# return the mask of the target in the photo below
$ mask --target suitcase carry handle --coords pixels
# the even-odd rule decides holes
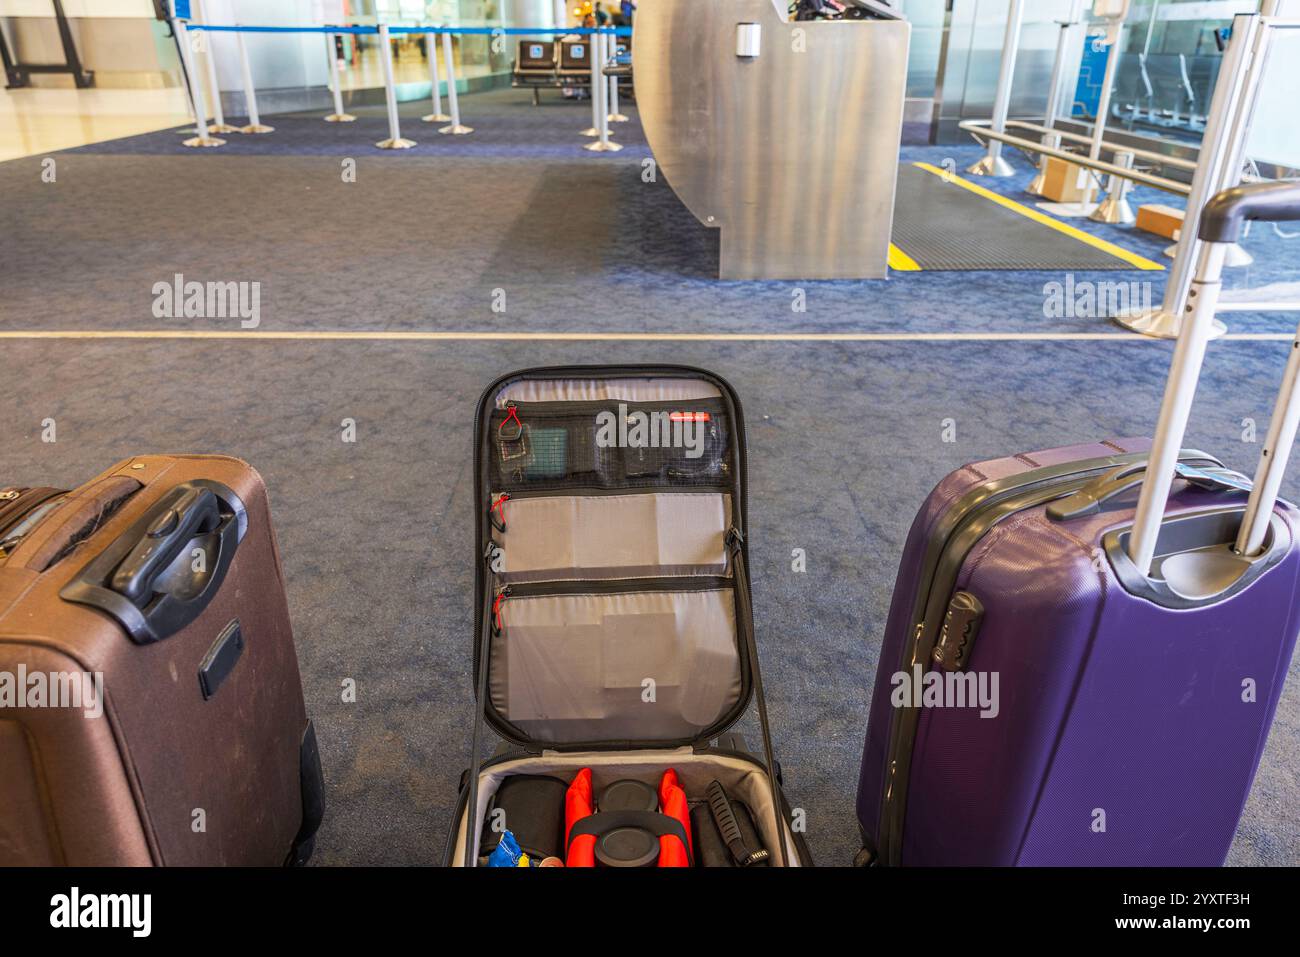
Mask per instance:
[[[216,498],[209,489],[181,487],[175,490],[152,513],[154,517],[131,551],[114,573],[109,586],[135,603],[152,593],[159,576],[177,557],[184,546],[197,534],[211,534],[219,528],[221,517]],[[188,566],[188,581],[172,583],[170,591],[197,591],[198,580],[192,566]]]
[[[200,615],[220,589],[249,524],[244,504],[232,490],[217,482],[198,480],[176,486],[93,560],[59,593],[65,600],[94,607],[116,619],[136,644],[158,642],[182,630]],[[201,543],[203,561],[185,550],[197,541]]]
[[[1144,484],[1147,462],[1137,462],[1120,466],[1101,475],[1076,492],[1048,505],[1045,512],[1052,521],[1064,521],[1099,512],[1101,506],[1111,499]],[[1236,473],[1224,468],[1206,469],[1180,461],[1175,466],[1176,477],[1207,489],[1251,491],[1250,482]]]
[[[1198,235],[1203,241],[1171,367],[1147,471],[1149,480],[1143,483],[1127,554],[1142,576],[1149,575],[1180,448],[1182,444],[1221,289],[1220,281],[1227,245],[1238,240],[1246,221],[1287,221],[1300,219],[1300,182],[1252,184],[1219,192],[1207,205],[1201,216]],[[1300,329],[1290,355],[1235,547],[1236,554],[1251,559],[1262,551],[1278,491],[1300,420]]]

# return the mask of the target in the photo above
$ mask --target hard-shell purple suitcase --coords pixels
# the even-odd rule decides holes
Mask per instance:
[[[1201,221],[1203,249],[1154,442],[1133,439],[1026,454],[967,466],[947,476],[928,497],[909,532],[886,630],[871,709],[856,806],[865,845],[857,863],[921,865],[1218,865],[1224,861],[1262,753],[1300,627],[1300,510],[1274,501],[1300,417],[1300,337],[1291,354],[1254,485],[1207,455],[1180,449],[1215,306],[1224,243],[1234,242],[1243,219],[1300,217],[1300,189],[1267,184],[1229,191],[1210,203]]]

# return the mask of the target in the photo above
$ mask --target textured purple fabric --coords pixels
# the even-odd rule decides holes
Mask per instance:
[[[1097,515],[1056,524],[1040,506],[1000,522],[967,556],[957,583],[982,601],[986,613],[967,671],[998,673],[1000,713],[983,719],[977,709],[924,709],[914,752],[904,833],[903,864],[1216,865],[1224,860],[1259,760],[1299,628],[1295,587],[1300,576],[1296,510],[1280,506],[1292,538],[1286,558],[1239,594],[1212,606],[1184,611],[1166,609],[1123,591],[1107,561],[1093,561],[1105,532],[1132,521],[1134,498],[1126,496]],[[888,699],[910,618],[926,531],[959,496],[969,467],[945,479],[926,503],[909,537],[878,673],[858,798],[859,819],[868,835],[875,832],[892,709]],[[1175,514],[1241,502],[1239,493],[1208,492],[1177,483],[1168,511]],[[1022,468],[1108,454],[1116,448],[1079,447],[1021,457]],[[973,467],[986,475],[1007,468],[1006,459]],[[1257,684],[1254,703],[1241,700],[1246,678]],[[1122,449],[1142,450],[1138,442],[1116,442]],[[1105,831],[1096,828],[1103,811]]]

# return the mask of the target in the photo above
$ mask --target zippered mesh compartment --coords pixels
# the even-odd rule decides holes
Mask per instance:
[[[658,487],[727,487],[735,482],[731,433],[723,404],[715,398],[674,402],[633,403],[609,401],[574,403],[513,403],[493,411],[488,424],[491,485],[500,492],[558,490],[580,487],[611,489]]]
[[[628,740],[691,740],[720,720],[738,702],[742,688],[733,591],[728,586],[696,591],[633,591],[612,593],[513,595],[499,604],[501,631],[492,637],[489,689],[493,705],[500,716],[540,744]]]
[[[731,524],[731,495],[715,492],[679,492],[575,496],[555,495],[510,498],[508,493],[493,494],[495,525],[492,535],[500,550],[494,557],[493,568],[500,582],[509,583],[572,579],[650,578],[668,576],[724,575],[726,568],[725,535]]]

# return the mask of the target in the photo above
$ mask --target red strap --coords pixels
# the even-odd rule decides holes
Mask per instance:
[[[686,794],[679,784],[675,770],[670,768],[664,773],[659,787],[660,809],[661,813],[675,819],[681,824],[687,839],[688,847],[683,847],[680,837],[673,835],[664,835],[659,838],[661,846],[657,867],[689,867],[691,859],[688,849],[693,850],[693,840],[691,835],[690,814]]]
[[[565,807],[566,829],[565,833],[567,846],[566,867],[595,867],[594,849],[596,844],[596,835],[580,835],[569,844],[568,837],[577,822],[593,814],[594,808],[591,769],[583,768],[577,774],[566,792]]]

